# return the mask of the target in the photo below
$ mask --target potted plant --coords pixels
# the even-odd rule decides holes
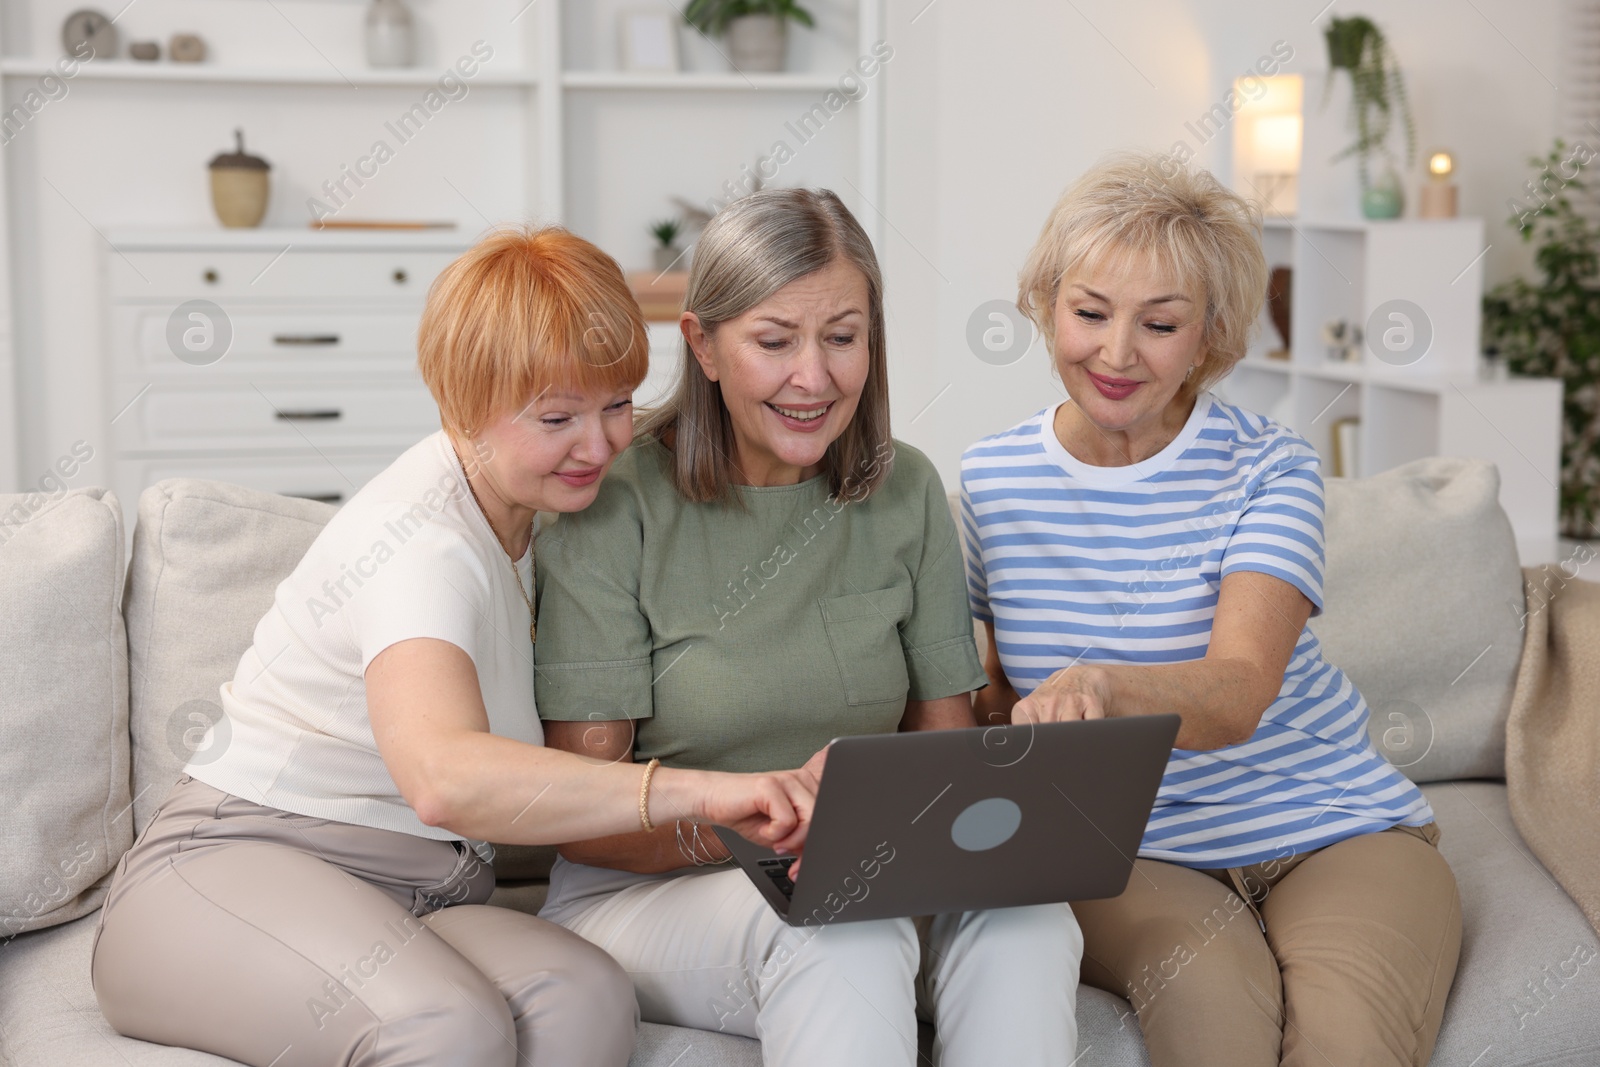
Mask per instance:
[[[677,219],[667,219],[651,223],[650,231],[658,243],[653,251],[653,266],[656,271],[660,272],[670,270],[684,254],[676,245],[676,240],[684,228],[682,222]]]
[[[731,64],[740,72],[774,72],[783,70],[787,25],[790,20],[812,28],[815,24],[812,14],[793,0],[690,0],[684,9],[685,21],[707,36],[727,35]]]
[[[1387,143],[1397,115],[1404,130],[1407,167],[1415,157],[1415,132],[1401,68],[1381,29],[1367,17],[1333,18],[1325,32],[1330,68],[1323,104],[1339,70],[1349,73],[1352,91],[1349,123],[1356,133],[1356,140],[1333,158],[1335,162],[1354,155],[1357,159],[1362,192],[1362,213],[1369,218],[1391,218],[1400,216],[1405,198]],[[1378,152],[1387,160],[1383,174],[1373,183],[1368,162]]]
[[[1600,534],[1596,524],[1600,514],[1600,251],[1600,227],[1580,215],[1567,195],[1568,189],[1582,189],[1572,157],[1563,157],[1564,145],[1559,139],[1547,157],[1529,159],[1541,171],[1537,179],[1539,207],[1517,212],[1509,220],[1525,241],[1536,243],[1535,263],[1541,277],[1536,283],[1517,277],[1494,288],[1484,298],[1484,338],[1489,351],[1517,375],[1559,378],[1563,383],[1563,423],[1560,487],[1560,528],[1564,536],[1591,540]]]

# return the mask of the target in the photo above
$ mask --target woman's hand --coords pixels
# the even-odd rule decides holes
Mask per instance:
[[[811,757],[796,773],[802,775],[808,782],[814,794],[820,789],[820,784],[831,742]],[[797,856],[795,862],[790,865],[787,874],[792,881],[798,878],[804,857]],[[796,849],[797,854],[802,850]]]
[[[1011,723],[1045,723],[1107,718],[1111,713],[1111,684],[1105,673],[1093,666],[1071,666],[1053,674],[1027,697],[1020,700],[1012,708]]]
[[[706,821],[729,827],[747,839],[781,853],[798,853],[803,847],[810,827],[816,792],[816,776],[802,769],[759,774],[706,773],[704,791],[695,808]]]

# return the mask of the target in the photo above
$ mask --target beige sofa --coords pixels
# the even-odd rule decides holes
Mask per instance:
[[[331,507],[207,482],[176,480],[154,487],[141,498],[128,567],[120,507],[104,490],[77,490],[55,497],[0,497],[0,793],[4,809],[0,907],[0,1063],[11,1065],[200,1065],[232,1061],[127,1039],[112,1031],[98,1010],[89,979],[90,948],[109,875],[220,711],[216,688],[233,670],[275,588],[332,513]],[[1373,739],[1425,787],[1444,832],[1442,848],[1458,875],[1465,914],[1465,948],[1433,1063],[1458,1067],[1600,1063],[1600,965],[1590,964],[1600,945],[1578,909],[1524,846],[1509,818],[1503,781],[1505,717],[1518,658],[1523,591],[1509,525],[1496,504],[1495,470],[1467,461],[1431,460],[1371,480],[1329,483],[1327,614],[1313,623],[1333,660],[1348,669],[1373,706]],[[1078,992],[1081,1067],[1147,1063],[1135,1018],[1122,998],[1086,987]],[[634,1064],[684,1067],[760,1064],[755,1041],[645,1023]],[[547,851],[507,848],[500,853],[498,903],[534,911],[543,898]]]

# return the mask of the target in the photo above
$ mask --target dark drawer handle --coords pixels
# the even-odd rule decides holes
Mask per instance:
[[[342,493],[302,493],[291,492],[282,494],[289,497],[308,500],[336,505],[342,503],[344,498]]]
[[[306,410],[279,410],[275,412],[275,416],[278,420],[287,421],[327,421],[336,420],[342,417],[342,411],[338,409],[308,409]]]
[[[273,336],[273,343],[277,345],[290,346],[326,346],[337,345],[340,341],[340,336],[336,334],[278,334]]]

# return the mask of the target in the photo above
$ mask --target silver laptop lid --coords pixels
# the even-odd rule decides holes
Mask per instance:
[[[810,925],[1117,896],[1125,887],[1180,723],[1176,714],[1078,722],[859,736],[837,740],[830,750],[799,879],[790,887],[774,854],[720,827],[717,831],[766,898],[791,925]]]

